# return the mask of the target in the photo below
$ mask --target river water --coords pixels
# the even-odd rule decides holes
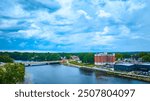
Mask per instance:
[[[91,71],[89,71],[74,67],[61,65],[59,64],[54,64],[56,65],[52,65],[34,66],[26,67],[25,70],[25,79],[24,83],[31,84],[147,84],[147,82],[139,81],[140,80],[135,80],[127,78],[119,77],[114,76],[106,75],[103,73]]]

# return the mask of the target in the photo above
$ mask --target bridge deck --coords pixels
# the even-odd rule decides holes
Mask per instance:
[[[20,62],[22,63],[26,66],[37,66],[42,65],[55,64],[60,64],[62,62],[60,61],[45,61],[41,62]]]

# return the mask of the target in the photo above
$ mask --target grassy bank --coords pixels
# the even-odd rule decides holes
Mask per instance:
[[[94,64],[81,63],[79,63],[76,61],[70,61],[68,62],[75,65],[84,66],[91,67],[91,68],[95,66]]]
[[[0,83],[3,84],[11,84],[22,83],[24,81],[25,69],[24,65],[23,64],[15,63],[8,63],[2,66],[0,66]]]

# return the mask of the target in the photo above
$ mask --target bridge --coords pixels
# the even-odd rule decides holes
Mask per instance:
[[[31,66],[39,66],[43,65],[56,64],[60,64],[62,62],[60,61],[43,61],[39,62],[19,62],[25,65],[26,67]]]

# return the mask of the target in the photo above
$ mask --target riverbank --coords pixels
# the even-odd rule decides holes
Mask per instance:
[[[109,75],[117,76],[122,77],[133,79],[138,80],[149,82],[150,82],[150,77],[149,76],[139,75],[131,74],[127,72],[123,72],[115,71],[107,69],[106,69],[99,67],[99,68],[95,66],[91,67],[86,66],[82,65],[79,65],[71,63],[68,61],[63,65],[73,66],[74,67],[85,69],[87,69],[95,71],[103,72]]]

